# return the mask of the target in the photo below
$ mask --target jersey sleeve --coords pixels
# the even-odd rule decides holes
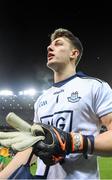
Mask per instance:
[[[39,98],[38,98],[34,105],[34,117],[33,121],[34,123],[38,123],[39,122],[38,113],[38,106]]]
[[[95,108],[96,114],[99,116],[97,117],[101,117],[107,114],[112,112],[112,90],[110,86],[107,82],[102,82],[98,88],[95,94],[94,103],[95,101]]]

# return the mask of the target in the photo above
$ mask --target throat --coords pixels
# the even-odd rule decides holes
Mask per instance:
[[[74,75],[75,75],[76,72],[74,71],[70,73],[56,73],[55,71],[54,76],[54,83],[56,83],[64,80]]]

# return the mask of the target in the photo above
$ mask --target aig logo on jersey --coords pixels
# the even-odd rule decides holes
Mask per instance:
[[[68,101],[72,103],[76,103],[77,102],[82,98],[78,96],[78,92],[76,91],[77,92],[72,92],[70,97],[67,97]]]
[[[73,115],[73,111],[69,110],[65,110],[63,111],[59,111],[52,114],[40,117],[40,120],[42,123],[52,125],[60,129],[65,130],[69,132],[71,132],[72,128]]]

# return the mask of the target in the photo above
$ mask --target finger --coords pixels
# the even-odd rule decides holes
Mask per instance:
[[[33,124],[35,125],[31,126],[31,131],[32,135],[37,136],[45,135],[43,128],[42,129],[41,125],[37,124]]]
[[[6,119],[7,123],[13,127],[14,128],[20,131],[32,132],[31,131],[31,125],[22,119],[13,112],[10,112],[6,117]]]
[[[22,151],[32,146],[37,142],[41,140],[44,140],[45,137],[43,136],[34,136],[36,137],[32,136],[28,136],[30,137],[23,139],[23,141],[13,144],[11,145],[13,146],[11,146],[13,150],[20,151]]]
[[[20,135],[20,132],[0,132],[0,140],[3,139],[13,138]]]
[[[1,145],[5,147],[11,147],[12,143],[12,139],[2,139],[4,140],[0,140],[0,145]]]
[[[11,147],[12,145],[12,144],[21,142],[22,140],[23,142],[24,136],[24,135],[19,132],[17,133],[13,133],[11,134],[10,132],[10,137],[5,137],[4,139],[0,139],[0,144],[3,146],[7,147]],[[8,132],[8,134],[9,134],[9,133]],[[14,134],[14,135],[13,136],[13,134]]]

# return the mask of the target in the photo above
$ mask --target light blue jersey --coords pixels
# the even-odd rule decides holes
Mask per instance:
[[[92,135],[96,136],[99,132],[100,127],[100,123],[99,118],[107,114],[112,112],[112,91],[108,83],[95,78],[89,77],[82,73],[78,73],[72,76],[65,80],[58,83],[54,83],[52,87],[47,90],[38,99],[35,104],[35,112],[34,121],[35,123],[40,122],[47,124],[49,124],[68,132],[72,131],[76,132],[80,132],[85,135]],[[59,163],[53,166],[51,166],[48,174],[48,178],[55,179],[87,179],[99,179],[97,163],[97,157],[89,154],[88,159],[84,158],[82,154],[74,154],[67,155],[64,162],[60,165]],[[37,174],[43,174],[45,166],[41,160],[39,160],[38,165]]]

